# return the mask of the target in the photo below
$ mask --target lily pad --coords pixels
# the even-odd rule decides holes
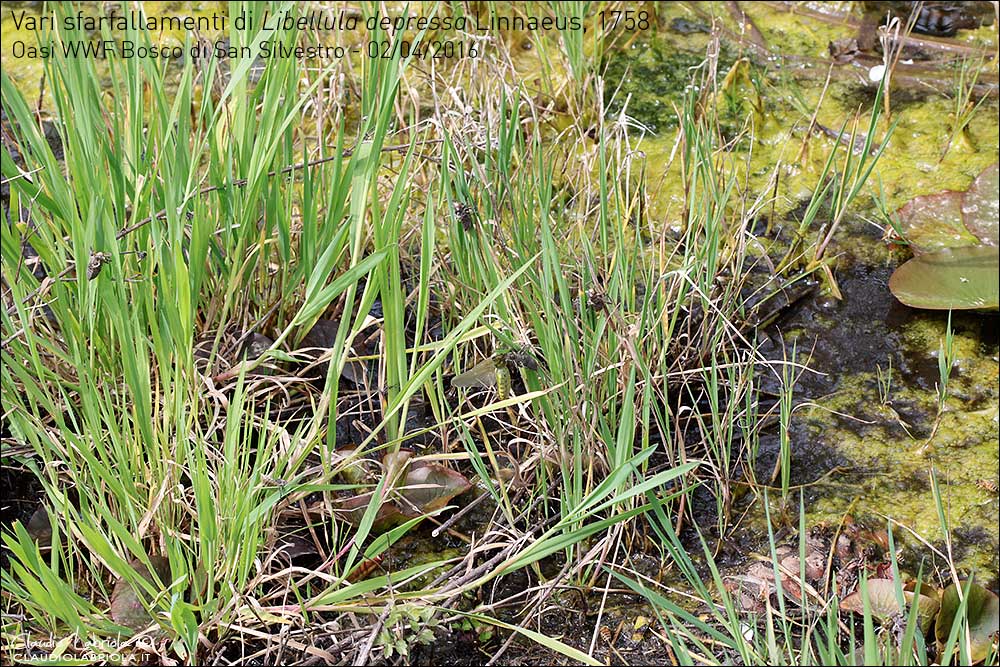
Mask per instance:
[[[1000,248],[992,245],[949,249],[935,253],[916,256],[899,267],[890,278],[889,287],[894,296],[903,303],[912,307],[937,310],[960,309],[997,309],[1000,301]]]
[[[984,661],[992,645],[994,635],[1000,630],[1000,602],[994,593],[973,582],[963,586],[962,591],[967,589],[968,600],[966,612],[969,627],[970,643],[970,658],[973,663]],[[946,643],[961,603],[958,587],[953,583],[943,593],[935,634],[939,646]]]
[[[934,253],[945,249],[978,245],[980,240],[965,225],[963,214],[963,203],[966,193],[954,191],[945,191],[938,194],[918,196],[899,209],[897,214],[900,221],[902,234],[915,254]]]
[[[982,244],[997,246],[1000,235],[1000,165],[995,163],[982,172],[977,178],[964,196],[962,204],[962,212],[965,225],[971,233],[977,237]]]
[[[142,602],[140,596],[144,595],[129,583],[126,579],[122,578],[117,581],[112,592],[110,613],[113,620],[118,624],[135,629],[140,629],[148,626],[152,619]],[[152,574],[147,566],[137,559],[131,560],[130,564],[140,576],[148,581],[156,588],[160,584],[169,583],[170,571],[169,561],[165,558],[160,556],[151,556],[149,560],[154,570]]]
[[[881,620],[886,620],[898,614],[906,613],[900,606],[896,593],[896,583],[889,579],[872,579],[867,581],[867,588],[869,607],[872,615]],[[903,597],[907,605],[911,606],[915,599],[918,606],[917,614],[919,626],[923,632],[927,632],[932,624],[940,606],[939,602],[935,597],[904,591]],[[839,605],[842,610],[862,614],[864,610],[864,601],[860,588],[843,599]]]
[[[915,198],[899,211],[904,235],[918,255],[898,268],[889,281],[890,290],[901,302],[912,307],[941,310],[952,309],[995,309],[999,306],[1000,263],[998,259],[998,238],[1000,230],[1000,168],[994,164],[982,172],[965,193],[947,192]]]
[[[915,254],[933,253],[946,249],[982,245],[997,246],[1000,229],[1000,168],[996,163],[982,171],[966,191],[948,191],[915,197],[897,211],[902,233]]]

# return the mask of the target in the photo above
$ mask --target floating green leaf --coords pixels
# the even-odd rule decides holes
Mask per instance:
[[[963,590],[968,597],[965,615],[969,626],[970,648],[970,658],[973,663],[980,662],[986,658],[991,647],[994,635],[1000,630],[1000,602],[994,593],[973,582],[963,585]],[[939,646],[946,645],[961,604],[958,587],[953,583],[943,592],[935,633]]]
[[[947,191],[936,194],[919,196],[910,201],[897,212],[903,236],[915,254],[934,253],[945,249],[978,245],[980,240],[964,225],[963,208],[964,192]]]
[[[979,239],[982,244],[987,245],[997,246],[1000,235],[1000,165],[995,163],[982,172],[977,178],[964,196],[962,204],[962,211],[964,223],[968,230]]]
[[[903,234],[917,255],[896,270],[889,282],[890,291],[902,302],[912,307],[941,310],[954,309],[996,309],[998,305],[998,285],[1000,278],[998,267],[998,241],[1000,227],[1000,168],[995,163],[982,172],[964,193],[950,191],[915,198],[898,211]]]
[[[915,254],[933,253],[946,249],[982,245],[998,245],[1000,202],[1000,168],[996,163],[982,171],[966,191],[948,191],[915,197],[896,212],[901,232]]]
[[[935,253],[916,256],[899,267],[893,274],[889,282],[890,292],[903,303],[912,307],[938,310],[959,309],[997,309],[1000,301],[1000,249],[994,246],[977,246],[950,249]]]

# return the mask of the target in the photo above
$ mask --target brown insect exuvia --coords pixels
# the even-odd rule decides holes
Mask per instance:
[[[87,269],[87,276],[88,280],[93,280],[98,276],[104,264],[110,261],[110,255],[102,252],[95,252],[91,254]]]

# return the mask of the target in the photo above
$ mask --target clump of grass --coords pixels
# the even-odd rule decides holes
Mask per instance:
[[[962,145],[967,145],[971,142],[967,135],[967,128],[972,119],[987,98],[983,96],[977,101],[973,102],[973,94],[984,66],[983,59],[964,58],[959,65],[955,74],[953,101],[952,122],[949,135],[939,161],[943,161],[958,139]]]
[[[465,131],[430,137],[402,124],[396,109],[407,63],[398,58],[365,64],[356,123],[340,109],[324,113],[319,158],[304,154],[306,114],[334,67],[305,78],[298,62],[271,59],[257,83],[249,81],[250,62],[233,63],[227,80],[213,60],[202,73],[186,62],[173,80],[146,61],[109,62],[110,95],[91,61],[52,58],[47,76],[66,153],[65,166],[55,161],[23,97],[4,73],[3,103],[24,164],[4,159],[4,177],[11,180],[11,209],[50,277],[38,281],[22,263],[20,244],[4,243],[3,386],[9,435],[31,452],[19,458],[40,478],[53,527],[52,547],[41,549],[21,527],[3,536],[14,565],[2,574],[5,588],[32,628],[112,638],[124,630],[108,615],[112,584],[121,577],[133,584],[166,642],[161,649],[191,663],[204,657],[203,639],[242,632],[249,617],[263,613],[302,627],[317,615],[357,614],[361,595],[377,619],[414,580],[449,564],[441,559],[351,581],[360,564],[381,558],[420,521],[377,536],[373,531],[379,504],[371,503],[356,527],[330,519],[328,559],[313,573],[271,571],[284,512],[315,493],[329,500],[352,487],[337,474],[356,459],[398,450],[414,433],[405,424],[416,399],[425,402],[446,442],[453,442],[501,508],[491,526],[521,536],[495,545],[502,557],[470,579],[404,593],[415,604],[442,610],[487,582],[556,554],[573,560],[651,507],[643,494],[676,495],[705,458],[726,457],[730,442],[688,450],[675,414],[689,364],[725,363],[735,339],[728,320],[739,290],[714,288],[717,273],[740,258],[721,217],[725,202],[704,197],[720,176],[705,164],[691,170],[693,215],[687,225],[685,250],[650,252],[629,224],[643,224],[641,190],[617,172],[627,138],[620,126],[600,128],[597,168],[575,198],[553,177],[560,166],[538,124],[523,124],[535,111],[517,89],[500,97],[496,115],[481,120],[488,152]],[[454,405],[447,396],[443,369],[472,357],[467,344],[479,338],[494,349],[505,342],[530,345],[544,361],[544,373],[523,378],[525,393],[508,401],[519,420],[482,439],[481,420],[502,405]],[[377,303],[381,310],[374,426],[346,459],[335,427],[348,403],[339,379]],[[339,318],[321,390],[288,374],[294,348],[316,321],[333,313]],[[527,518],[515,504],[497,466],[500,450],[527,482]],[[136,569],[155,555],[169,560],[170,578],[147,583]],[[467,230],[450,213],[456,201],[474,204],[484,227]],[[355,658],[366,658],[379,643],[359,630],[344,636]],[[259,357],[243,361],[240,346],[255,331],[274,338]],[[438,311],[444,337],[429,339],[434,301],[447,292],[451,307]],[[306,410],[305,418],[285,422],[282,395]],[[584,581],[598,570],[586,557],[569,575]],[[257,35],[232,34],[235,47],[262,41],[266,26]],[[440,170],[422,152],[439,144]],[[83,270],[96,256],[107,259],[96,272]],[[728,460],[708,467],[725,478]],[[396,636],[384,626],[372,638]],[[511,436],[525,447],[512,453]],[[373,495],[390,492],[381,481]]]
[[[796,267],[804,267],[804,273],[820,272],[832,294],[841,298],[828,261],[824,261],[824,256],[837,231],[870,177],[880,157],[886,149],[899,118],[892,122],[881,135],[881,143],[877,140],[882,112],[882,103],[890,81],[887,69],[876,93],[864,132],[859,132],[861,116],[855,118],[848,133],[848,121],[840,128],[835,147],[830,153],[820,172],[817,185],[803,214],[792,244],[777,267],[777,273],[783,274]],[[825,220],[824,210],[830,218],[818,226],[816,243],[810,245],[807,240],[819,220]]]
[[[781,581],[805,582],[805,572],[779,572],[775,531],[769,529],[766,548],[774,566],[775,593],[766,596],[764,613],[750,615],[741,610],[738,596],[730,591],[708,543],[699,533],[703,553],[694,555],[678,537],[665,513],[655,508],[653,526],[697,600],[708,606],[692,610],[663,595],[663,586],[647,578],[614,571],[613,576],[649,601],[679,665],[687,663],[769,665],[841,665],[954,664],[970,664],[969,609],[958,609],[944,643],[936,646],[920,630],[917,604],[906,605],[891,521],[887,531],[889,564],[899,608],[907,610],[887,623],[883,611],[873,609],[864,572],[856,584],[863,602],[861,617],[843,611],[839,603],[850,591],[838,590],[835,583],[832,597],[808,597],[808,603],[792,606]],[[962,584],[952,558],[949,524],[935,475],[931,474],[931,501],[935,503],[945,541],[946,554],[930,546],[947,563],[941,581]],[[805,563],[805,513],[800,496],[799,527],[799,563]],[[995,664],[997,657],[995,647],[986,658],[986,664]],[[917,581],[924,581],[918,572]]]
[[[528,628],[527,616],[565,582],[593,586],[624,549],[649,546],[636,528],[646,520],[702,600],[714,599],[676,535],[693,523],[691,489],[702,484],[714,500],[718,532],[725,533],[739,471],[751,469],[761,426],[758,352],[748,320],[750,223],[767,200],[745,201],[708,94],[715,84],[703,68],[677,114],[684,207],[674,226],[648,218],[645,165],[628,118],[610,119],[602,107],[557,134],[525,85],[496,86],[514,75],[502,62],[461,63],[447,76],[427,77],[397,53],[394,58],[308,69],[292,59],[270,59],[256,84],[248,61],[232,62],[227,79],[217,63],[169,72],[144,61],[110,61],[108,92],[92,62],[54,57],[45,65],[67,161],[57,163],[20,91],[2,73],[3,106],[24,164],[4,153],[3,176],[11,181],[11,213],[50,277],[39,280],[23,262],[21,244],[4,239],[3,388],[7,437],[26,451],[16,457],[40,479],[52,527],[51,547],[41,547],[20,523],[3,535],[13,565],[1,574],[6,598],[23,620],[4,630],[6,640],[24,630],[114,638],[125,630],[109,615],[113,585],[121,578],[138,588],[160,654],[191,663],[216,657],[238,640],[247,659],[270,658],[278,643],[314,657],[359,662],[405,654],[447,619],[503,628],[584,663],[592,656]],[[370,502],[352,523],[335,511],[344,494],[392,497],[391,475],[363,485],[345,474],[421,442],[432,443],[417,454],[458,468],[478,483],[495,509],[464,526],[438,510],[378,531],[380,502]],[[792,656],[789,625],[751,641],[723,633],[666,602],[664,622],[677,655],[731,655],[701,643],[689,628],[705,631],[743,661]],[[540,368],[517,370],[514,396],[455,394],[449,376],[500,350],[528,349]],[[589,45],[575,32],[544,56],[569,62],[577,90],[549,73],[548,96],[604,102],[600,39]],[[840,175],[825,184],[802,222],[805,232],[828,197],[834,200],[833,231],[870,171],[874,111],[862,157],[845,154]],[[500,618],[504,603],[468,602],[492,582],[524,570],[540,585],[533,596],[514,595],[524,614]],[[435,552],[421,562],[392,560],[401,540],[428,542],[445,532],[473,548]],[[781,401],[783,497],[789,497],[792,360],[775,372],[787,385]],[[320,319],[335,322],[335,334],[319,362],[302,372],[300,343]],[[314,548],[319,563],[300,568],[282,548],[291,535]],[[255,35],[232,33],[233,46],[256,44],[271,35],[290,44],[308,37],[264,28]],[[341,378],[358,361],[373,365],[371,384],[352,390]],[[169,559],[170,578],[148,583],[139,571],[155,555]],[[274,339],[253,359],[242,351],[254,332]],[[740,618],[729,600],[714,620],[738,631]],[[558,5],[555,14],[583,16],[585,4]],[[362,424],[350,443],[337,430],[346,422]],[[835,637],[835,613],[816,618]],[[542,563],[562,568],[547,582]],[[418,428],[408,418],[419,411],[428,417]],[[263,12],[250,2],[230,11]],[[83,268],[106,257],[96,273]]]
[[[938,416],[943,412],[948,394],[948,387],[955,361],[954,336],[951,320],[951,312],[949,311],[945,332],[939,346],[938,355],[939,382],[937,386],[938,400]]]

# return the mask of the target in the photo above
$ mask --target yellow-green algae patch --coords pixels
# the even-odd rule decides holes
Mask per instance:
[[[836,139],[823,132],[809,136],[804,132],[815,110],[817,122],[835,132],[846,125],[849,134],[858,119],[858,132],[866,132],[875,89],[863,68],[841,66],[840,73],[856,68],[855,76],[836,75],[824,93],[827,67],[795,61],[795,57],[825,58],[831,41],[855,35],[852,28],[758,6],[750,9],[773,50],[791,58],[784,62],[767,62],[757,57],[746,76],[729,78],[743,85],[725,87],[725,79],[733,67],[743,67],[732,47],[723,42],[717,64],[720,93],[715,105],[727,140],[744,130],[744,138],[731,144],[728,163],[739,175],[740,186],[753,196],[775,192],[775,213],[788,213],[813,193]],[[896,126],[861,198],[880,192],[891,211],[919,194],[965,189],[982,169],[996,161],[1000,140],[996,129],[997,101],[988,101],[972,117],[964,133],[952,140],[959,65],[943,67],[920,88],[892,86],[891,114],[878,123],[874,144],[884,143],[890,123]],[[640,141],[636,149],[645,153],[650,184],[656,184],[650,215],[671,223],[682,215],[683,194],[679,160],[669,161],[678,140],[673,113],[681,104],[697,65],[705,59],[706,35],[679,35],[661,31],[611,59],[608,76],[627,75],[620,89],[610,85],[607,91],[618,91],[608,107],[613,111],[624,110],[641,125],[657,132]],[[972,46],[995,44],[996,28],[983,28],[962,37]],[[683,15],[681,8],[669,10],[660,23],[668,23],[672,14]],[[722,11],[712,4],[707,10]]]
[[[967,145],[955,146],[945,152],[951,131],[949,118],[954,102],[943,98],[933,98],[922,102],[903,106],[891,115],[895,128],[873,172],[861,202],[868,205],[871,197],[880,192],[889,210],[898,208],[917,195],[967,188],[978,173],[997,160],[999,143],[995,123],[997,104],[987,103],[970,121],[966,133],[971,140]],[[736,146],[743,150],[731,151],[728,165],[739,173],[739,183],[750,193],[776,192],[775,212],[785,214],[812,195],[830,153],[836,146],[836,139],[825,134],[804,135],[810,118],[796,109],[776,83],[762,88],[762,108],[767,110],[764,117],[748,116],[748,136]],[[677,129],[664,134],[646,137],[636,147],[646,155],[650,182],[659,185],[650,214],[670,220],[682,213],[683,192],[679,160],[669,161],[677,141]],[[817,117],[818,123],[837,131],[855,118],[855,109],[841,102],[829,90]],[[809,109],[820,103],[820,80],[811,88],[800,88],[799,97]],[[883,142],[885,124],[880,122],[876,142]],[[858,132],[864,132],[867,118],[861,115]],[[846,83],[833,85],[834,92],[848,88]],[[778,175],[778,188],[774,190],[773,179]]]
[[[886,360],[874,358],[863,368],[818,368],[840,375],[834,392],[808,401],[794,416],[798,438],[793,444],[793,467],[797,452],[828,446],[849,462],[847,468],[825,479],[807,508],[810,521],[839,521],[844,514],[887,517],[916,532],[923,539],[940,546],[944,534],[930,485],[932,473],[938,482],[948,523],[954,538],[956,562],[961,567],[995,576],[998,569],[998,497],[990,488],[1000,477],[998,418],[1000,376],[995,335],[995,315],[956,314],[952,321],[951,364],[947,379],[942,379],[938,363],[946,344],[948,317],[942,314],[915,314],[899,326],[882,325],[875,319],[869,335],[884,337],[888,351],[899,354],[903,367],[888,370]],[[801,338],[838,336],[837,315],[815,314],[812,324],[799,332]],[[864,239],[849,235],[842,245],[863,245]],[[912,544],[916,542],[904,530],[899,537]],[[872,315],[881,312],[882,304],[871,304]],[[808,354],[800,352],[799,362],[809,363]]]
[[[953,533],[980,536],[974,541],[955,538],[958,567],[996,575],[997,567],[998,526],[1000,502],[984,481],[996,482],[1000,469],[998,459],[997,360],[981,354],[976,337],[958,332],[954,337],[955,370],[947,385],[951,392],[987,398],[983,407],[949,396],[938,416],[938,396],[934,388],[922,389],[896,380],[883,395],[876,372],[865,372],[844,376],[836,393],[813,401],[815,406],[797,414],[806,432],[851,460],[851,470],[844,481],[832,480],[807,509],[810,521],[839,521],[847,512],[856,515],[882,515],[917,533],[922,539],[939,546],[945,538],[931,488],[931,475],[936,477],[949,527]],[[937,355],[937,341],[921,324],[903,338],[914,341],[914,354]],[[812,447],[818,443],[799,443],[795,447]],[[899,534],[905,541],[914,542],[904,531]]]
[[[970,543],[956,538],[957,566],[966,570],[995,575],[997,568],[997,494],[979,485],[981,480],[997,480],[997,437],[996,410],[977,412],[956,411],[944,414],[930,443],[898,437],[877,429],[860,434],[851,428],[824,427],[823,438],[832,442],[861,468],[871,471],[865,481],[856,486],[843,485],[834,492],[825,492],[808,508],[809,520],[813,522],[824,520],[836,523],[847,513],[858,515],[878,514],[914,531],[923,539],[940,546],[944,533],[930,486],[931,473],[937,478],[949,527],[954,532],[983,535],[987,538]],[[805,416],[810,421],[824,418],[817,412]],[[912,538],[903,531],[899,537],[912,544]]]
[[[844,515],[890,518],[938,547],[945,537],[931,487],[932,474],[937,481],[959,568],[997,575],[998,501],[990,486],[999,476],[997,411],[998,367],[996,355],[984,351],[977,337],[959,329],[953,340],[955,361],[940,414],[935,378],[897,372],[887,390],[881,390],[876,365],[886,366],[885,359],[872,359],[867,369],[831,369],[840,376],[835,393],[814,399],[793,414],[799,441],[793,443],[793,467],[797,451],[830,447],[848,462],[847,469],[825,478],[807,508],[807,522],[839,522]],[[717,158],[738,174],[739,187],[753,198],[775,192],[774,212],[796,225],[795,210],[811,197],[836,139],[823,132],[808,136],[804,130],[817,106],[816,122],[835,131],[858,118],[858,132],[866,131],[875,89],[872,84],[835,77],[824,94],[825,69],[754,63],[746,74],[733,69],[749,67],[724,50],[719,60],[718,81],[739,81],[738,96],[745,100],[759,95],[759,103],[734,105],[746,123],[742,138],[736,112],[727,115],[726,91],[715,99],[723,131],[733,144]],[[874,140],[881,144],[890,122],[896,126],[865,189],[829,251],[838,271],[867,267],[893,267],[907,255],[880,242],[873,200],[878,195],[890,212],[918,195],[967,188],[980,171],[997,160],[1000,143],[996,129],[997,102],[988,100],[972,117],[963,136],[948,147],[954,129],[955,91],[937,79],[920,92],[896,87],[890,116],[879,122]],[[664,225],[679,223],[684,210],[680,160],[669,161],[679,136],[669,116],[682,101],[691,71],[703,56],[686,36],[659,35],[624,55],[630,76],[617,95],[630,100],[624,111],[657,133],[645,136],[636,148],[644,154],[653,201],[649,216]],[[810,57],[824,57],[830,40],[851,36],[850,29],[782,12],[751,10],[772,47]],[[914,367],[935,372],[945,324],[940,317],[915,317],[892,333],[894,351],[904,351]],[[813,324],[782,331],[787,346],[799,339],[801,351],[811,338],[845,335],[835,319],[816,314]],[[967,40],[978,45],[996,38],[993,28],[978,31]],[[915,545],[918,541],[901,529],[897,531],[900,541]],[[873,335],[891,335],[887,327],[876,326]],[[656,68],[670,69],[671,76],[660,75]],[[840,147],[841,162],[848,151]]]

